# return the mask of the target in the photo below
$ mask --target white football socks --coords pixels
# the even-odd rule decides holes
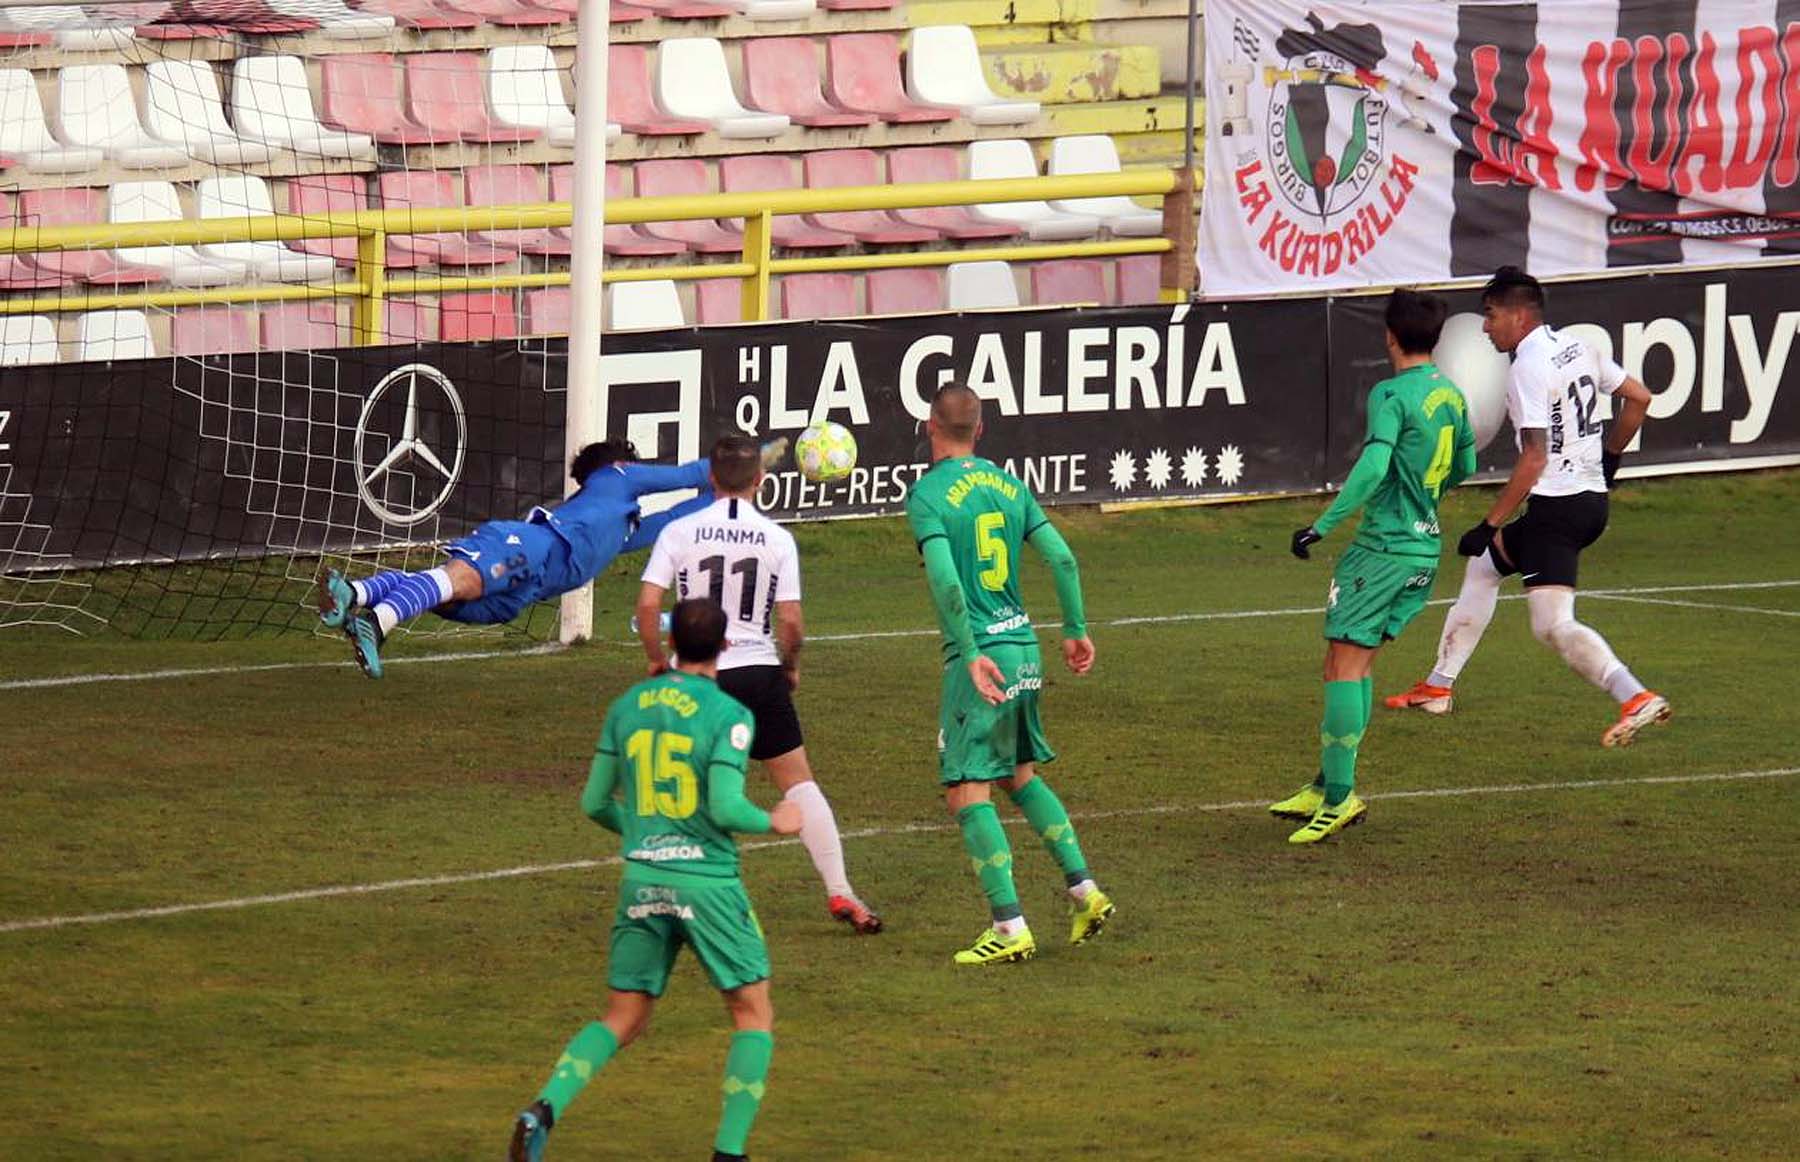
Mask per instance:
[[[829,895],[855,897],[849,882],[839,833],[833,810],[817,783],[809,780],[795,785],[786,792],[785,798],[799,805],[802,812],[801,839]]]
[[[1533,634],[1541,642],[1556,650],[1572,670],[1623,703],[1646,689],[1618,658],[1600,634],[1576,620],[1573,614],[1575,595],[1571,588],[1554,587],[1527,590],[1527,598]]]
[[[1021,916],[1006,920],[996,920],[993,925],[994,929],[999,936],[1009,939],[1027,931],[1028,927],[1024,918]]]
[[[1468,562],[1459,596],[1447,614],[1440,639],[1437,664],[1427,681],[1434,686],[1451,687],[1478,645],[1495,612],[1502,576],[1494,564],[1491,549]]]
[[[1080,904],[1084,902],[1089,894],[1097,889],[1097,884],[1089,877],[1068,887],[1068,894],[1075,903]]]

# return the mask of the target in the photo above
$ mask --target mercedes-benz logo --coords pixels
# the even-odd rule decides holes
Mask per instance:
[[[467,438],[467,422],[463,403],[449,379],[435,368],[419,362],[397,367],[379,381],[365,401],[355,430],[354,466],[359,494],[370,510],[387,524],[405,526],[416,524],[431,516],[448,500],[463,467]],[[403,466],[417,463],[441,477],[443,481],[422,505],[417,503],[423,481],[415,480],[409,508],[390,507],[383,487],[378,495],[377,486]],[[430,405],[430,411],[455,417],[455,448],[446,451],[450,464],[423,439],[420,428],[421,390],[443,396],[443,405]],[[370,429],[371,420],[381,399],[399,384],[405,384],[405,405],[399,434]],[[372,435],[386,444],[387,451],[373,467],[368,464],[364,446]]]

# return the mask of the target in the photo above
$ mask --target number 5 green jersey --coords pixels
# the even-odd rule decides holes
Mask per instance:
[[[919,478],[907,495],[906,510],[913,537],[921,550],[933,537],[947,540],[956,573],[964,593],[970,626],[978,647],[1000,642],[1035,643],[1035,632],[1021,601],[1017,574],[1025,541],[1048,520],[1034,496],[1020,480],[983,457],[969,456],[941,459]]]
[[[582,802],[588,817],[621,834],[628,873],[638,881],[679,883],[682,877],[736,878],[740,859],[731,831],[767,832],[768,816],[743,796],[744,778],[754,728],[752,714],[707,677],[672,670],[632,686],[609,707]]]

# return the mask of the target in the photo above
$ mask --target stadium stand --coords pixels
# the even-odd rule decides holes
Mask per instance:
[[[947,305],[951,310],[1018,307],[1020,300],[1012,267],[1005,261],[978,261],[949,264],[946,276],[948,290]]]

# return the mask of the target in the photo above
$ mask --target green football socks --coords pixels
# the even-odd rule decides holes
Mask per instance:
[[[1373,697],[1373,682],[1372,675],[1361,678],[1362,696],[1362,712],[1365,729],[1367,724],[1372,719]]]
[[[612,1031],[600,1021],[588,1025],[569,1042],[548,1081],[538,1096],[549,1104],[556,1118],[560,1120],[566,1107],[617,1052],[618,1042]]]
[[[1013,879],[1011,847],[992,802],[979,802],[962,808],[957,815],[964,845],[996,921],[1013,920],[1022,915]]]
[[[1063,873],[1069,886],[1078,885],[1089,878],[1087,866],[1072,823],[1060,799],[1042,778],[1032,778],[1022,789],[1011,793],[1012,801],[1021,811]]]
[[[1343,803],[1353,789],[1357,750],[1367,724],[1368,704],[1366,679],[1362,681],[1329,681],[1324,684],[1324,716],[1320,727],[1321,761],[1327,807]]]
[[[742,1155],[764,1093],[773,1047],[772,1033],[765,1031],[737,1031],[731,1038],[722,1084],[723,1106],[713,1148],[720,1153]]]

